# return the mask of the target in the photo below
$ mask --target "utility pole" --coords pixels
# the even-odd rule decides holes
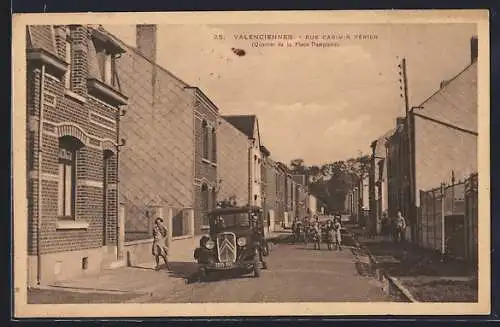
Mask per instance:
[[[409,103],[408,92],[408,84],[407,73],[406,58],[403,58],[400,64],[398,65],[400,78],[400,90],[403,92],[399,95],[404,98],[406,123],[405,130],[405,139],[407,146],[408,164],[407,168],[408,186],[408,213],[411,223],[412,240],[414,241],[416,237],[416,214],[415,205],[413,169],[413,145],[411,112]]]

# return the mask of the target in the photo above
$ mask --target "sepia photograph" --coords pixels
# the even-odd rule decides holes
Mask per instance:
[[[434,11],[401,12],[247,12],[83,14],[25,14],[13,16],[13,159],[14,215],[13,289],[16,315],[23,317],[116,316],[176,316],[396,314],[486,314],[490,311],[489,114],[489,43],[488,12],[476,10]]]

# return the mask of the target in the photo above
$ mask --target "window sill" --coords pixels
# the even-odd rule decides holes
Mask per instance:
[[[212,163],[207,159],[203,158],[202,158],[202,162],[208,164]]]
[[[212,165],[210,166],[217,167],[217,163],[215,162],[211,162],[210,164]]]
[[[119,91],[113,86],[108,85],[101,81],[94,78],[88,78],[87,81],[88,90],[90,94],[97,97],[105,102],[109,103],[113,105],[126,105],[128,102],[128,98]]]
[[[82,96],[77,94],[74,92],[70,90],[66,89],[64,93],[65,96],[68,97],[69,97],[81,103],[86,103],[86,99]]]
[[[73,221],[68,220],[68,221],[61,220],[57,222],[56,227],[57,230],[78,230],[85,229],[85,230],[89,228],[89,223],[85,222],[81,222]]]

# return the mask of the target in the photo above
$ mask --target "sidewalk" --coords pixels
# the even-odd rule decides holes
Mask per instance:
[[[415,301],[422,302],[477,302],[478,291],[477,286],[477,269],[472,263],[461,260],[448,260],[442,263],[439,253],[425,249],[420,248],[408,243],[405,248],[391,241],[389,237],[377,236],[370,238],[358,233],[358,239],[361,248],[369,252],[377,268],[394,278],[411,294]]]
[[[144,263],[135,264],[130,267],[124,267],[113,269],[106,269],[97,274],[88,275],[75,279],[55,282],[50,285],[28,289],[28,304],[93,303],[119,303],[144,301],[145,297],[151,297],[158,292],[166,294],[185,284],[185,278],[195,272],[197,267],[193,257],[193,252],[199,237],[195,237],[173,246],[169,255],[169,270],[163,265],[159,271],[154,270],[155,263],[153,257],[148,257]]]

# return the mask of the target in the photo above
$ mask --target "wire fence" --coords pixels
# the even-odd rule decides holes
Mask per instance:
[[[459,181],[450,185],[443,184],[439,187],[425,191],[420,191],[420,205],[418,217],[418,241],[419,245],[425,248],[439,251],[443,254],[453,257],[473,260],[477,260],[478,232],[477,228],[478,222],[478,176],[475,172],[463,181]]]

